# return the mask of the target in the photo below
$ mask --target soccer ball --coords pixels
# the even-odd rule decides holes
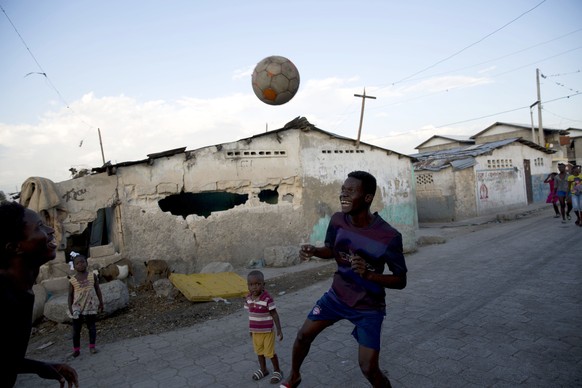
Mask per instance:
[[[287,58],[280,56],[270,56],[260,61],[256,66],[252,75],[252,85],[255,95],[263,102],[270,105],[281,105],[286,103],[291,100],[298,91],[300,80],[299,73],[295,65]]]

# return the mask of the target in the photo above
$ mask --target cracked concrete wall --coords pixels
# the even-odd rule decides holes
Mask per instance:
[[[72,233],[81,231],[92,220],[100,207],[115,206],[119,224],[116,230],[116,250],[139,265],[150,259],[166,259],[174,271],[183,273],[196,272],[212,261],[226,261],[237,267],[243,267],[253,260],[262,259],[265,248],[277,246],[296,246],[317,237],[317,231],[327,227],[326,219],[339,209],[339,190],[348,172],[359,169],[369,171],[377,177],[379,186],[373,208],[402,232],[408,250],[412,247],[417,224],[414,188],[412,184],[412,166],[409,158],[362,144],[356,153],[353,141],[335,138],[318,131],[287,130],[243,140],[157,158],[137,164],[116,167],[116,175],[97,174],[56,184],[63,190],[84,190],[85,200],[76,202],[71,206],[67,229]],[[214,212],[208,218],[190,214],[186,219],[161,211],[158,201],[170,195],[185,192],[198,193],[216,191],[248,195],[248,202],[228,210]],[[268,204],[260,201],[258,196],[261,190],[278,190],[278,204]]]
[[[456,220],[455,202],[456,184],[455,179],[455,175],[451,168],[447,168],[439,171],[416,171],[416,178],[417,182],[416,189],[419,222],[426,222],[444,221],[445,222]]]
[[[415,190],[412,166],[410,158],[386,150],[362,144],[357,149],[353,142],[330,137],[326,138],[324,134],[316,134],[319,136],[303,136],[300,148],[303,171],[303,207],[306,225],[309,229],[303,238],[313,243],[322,243],[325,237],[325,231],[331,215],[340,210],[339,203],[340,188],[349,173],[355,170],[368,171],[377,178],[377,190],[371,210],[377,212],[389,223],[400,231],[403,236],[404,249],[408,252],[416,250],[415,232],[418,227]]]

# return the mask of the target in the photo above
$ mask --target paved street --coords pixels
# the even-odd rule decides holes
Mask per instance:
[[[394,387],[578,387],[582,385],[582,229],[552,218],[553,211],[549,208],[512,222],[489,224],[450,239],[445,244],[425,246],[406,257],[409,268],[408,287],[403,291],[388,290],[388,314],[384,324],[381,365],[388,373]],[[247,331],[247,314],[241,309],[240,313],[181,330],[101,345],[97,355],[83,354],[71,363],[79,371],[81,387],[273,387],[267,380],[255,382],[250,379],[257,363]],[[357,365],[357,347],[349,324],[341,323],[326,330],[316,340],[304,366],[302,387],[368,387]],[[292,343],[296,332],[315,301],[330,285],[328,280],[297,292],[275,296],[285,337],[276,347],[284,372],[289,370]],[[42,381],[36,376],[19,377],[17,387],[58,387],[58,383]],[[435,228],[435,234],[447,231]]]

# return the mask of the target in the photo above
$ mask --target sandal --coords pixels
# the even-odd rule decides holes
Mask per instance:
[[[273,384],[277,384],[281,382],[283,378],[283,376],[281,372],[275,371],[273,374],[273,375],[270,380],[270,383]]]
[[[264,372],[260,369],[259,369],[255,371],[252,376],[252,379],[256,381],[260,380],[268,375],[269,375],[269,373],[268,371]]]

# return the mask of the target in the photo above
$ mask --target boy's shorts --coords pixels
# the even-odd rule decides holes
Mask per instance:
[[[324,320],[336,322],[342,319],[346,319],[355,325],[351,335],[356,339],[359,345],[380,351],[382,325],[385,315],[385,311],[375,310],[359,310],[351,308],[345,305],[331,297],[326,292],[316,303],[311,312],[309,313],[307,318],[313,321]]]
[[[253,347],[256,354],[260,356],[264,356],[270,359],[274,357],[275,351],[275,335],[274,331],[264,333],[252,333],[252,337]]]

